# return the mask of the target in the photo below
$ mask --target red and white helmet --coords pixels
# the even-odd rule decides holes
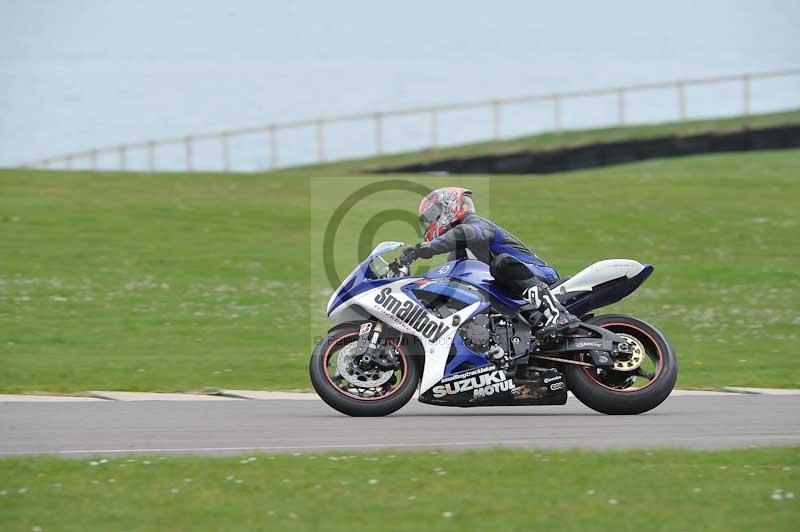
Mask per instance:
[[[475,208],[471,198],[472,190],[456,187],[445,187],[434,190],[421,201],[419,208],[419,216],[421,227],[425,241],[430,241],[440,236],[462,220],[469,213],[475,213]]]

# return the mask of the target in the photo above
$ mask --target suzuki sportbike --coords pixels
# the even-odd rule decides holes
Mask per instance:
[[[315,390],[328,405],[349,416],[385,416],[406,405],[418,389],[419,402],[444,406],[564,405],[569,391],[587,407],[606,414],[639,414],[653,409],[668,397],[677,379],[677,360],[671,345],[660,331],[642,320],[622,314],[595,315],[593,311],[623,299],[637,289],[653,272],[653,266],[626,259],[602,260],[570,277],[558,280],[550,289],[569,311],[582,319],[577,329],[538,339],[521,311],[531,307],[526,300],[509,295],[496,287],[487,264],[471,259],[450,261],[427,272],[423,277],[412,277],[408,266],[381,257],[404,245],[400,242],[382,242],[345,279],[328,301],[327,314],[335,325],[313,351],[309,372]]]

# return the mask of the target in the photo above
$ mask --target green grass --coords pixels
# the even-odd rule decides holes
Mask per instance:
[[[354,187],[398,177],[382,176],[339,177],[316,170],[304,176],[296,171],[264,175],[180,174],[134,174],[3,170],[0,179],[0,391],[75,391],[103,389],[185,391],[207,388],[308,389],[307,362],[314,338],[329,327],[323,310],[329,294],[321,266],[321,235],[333,209]],[[800,149],[658,160],[559,175],[537,176],[414,178],[428,186],[467,185],[475,189],[478,208],[525,241],[566,276],[602,258],[627,257],[654,264],[657,271],[639,292],[607,311],[627,311],[660,326],[676,347],[680,364],[679,387],[710,388],[728,385],[790,387],[800,386],[800,257],[797,238],[800,212]],[[372,196],[348,214],[337,241],[335,262],[344,276],[356,263],[355,240],[367,218],[389,207],[413,211],[419,199],[407,193]],[[409,226],[396,222],[384,224],[371,241],[395,239],[410,242],[418,238]]]
[[[134,390],[189,390],[212,386],[248,385],[263,388],[308,387],[303,369],[308,355],[308,185],[293,179],[214,176],[121,175],[8,171],[0,173],[0,243],[3,252],[0,261],[0,359],[0,390],[76,390],[120,388]]]
[[[795,530],[800,509],[800,455],[796,448],[709,452],[668,451],[590,452],[547,452],[500,450],[449,453],[423,452],[406,453],[263,455],[220,458],[188,457],[123,457],[92,465],[97,459],[16,458],[0,460],[0,529],[7,532],[37,530],[87,531],[98,530],[327,530],[334,531],[387,530],[633,530],[664,531]]]

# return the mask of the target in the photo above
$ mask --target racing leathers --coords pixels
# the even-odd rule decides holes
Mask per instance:
[[[430,241],[406,249],[401,256],[412,260],[418,257],[426,258],[445,253],[449,254],[448,260],[468,258],[467,251],[476,259],[490,266],[490,271],[499,287],[516,297],[521,296],[532,306],[526,314],[537,336],[545,336],[574,327],[580,321],[567,311],[550,291],[548,285],[558,280],[558,272],[537,256],[512,234],[486,219],[470,212],[462,221],[440,236]]]

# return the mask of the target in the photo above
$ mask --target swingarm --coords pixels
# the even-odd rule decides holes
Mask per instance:
[[[541,342],[532,342],[530,357],[546,360],[571,364],[593,367],[613,367],[618,358],[630,356],[633,347],[621,337],[609,330],[589,324],[582,323],[579,329],[574,335],[558,337]],[[579,360],[575,355],[587,353],[592,362]]]

